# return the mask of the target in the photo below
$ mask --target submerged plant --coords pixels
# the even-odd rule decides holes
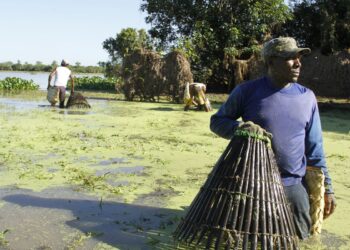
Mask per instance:
[[[8,244],[8,242],[5,238],[5,234],[9,232],[11,230],[7,229],[3,230],[5,231],[0,232],[0,246],[7,246]]]
[[[96,90],[111,91],[115,91],[118,84],[119,84],[120,80],[117,78],[104,78],[96,76],[92,77],[75,77],[74,81],[75,89],[78,90]]]

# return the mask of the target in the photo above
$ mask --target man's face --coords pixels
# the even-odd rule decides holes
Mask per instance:
[[[289,58],[275,57],[271,58],[271,60],[269,64],[269,73],[271,77],[277,81],[282,84],[286,84],[294,82],[297,82],[300,73],[301,65],[301,61],[300,63],[301,56],[299,55],[295,55],[297,56]]]

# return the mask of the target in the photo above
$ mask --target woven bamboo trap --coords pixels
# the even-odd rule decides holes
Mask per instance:
[[[70,95],[70,96],[67,102],[66,108],[70,109],[71,108],[78,108],[85,109],[92,108],[86,99],[82,94],[78,92],[74,92],[74,94]]]
[[[298,249],[298,240],[293,222],[292,215],[284,191],[272,149],[268,146],[267,139],[259,135],[254,135],[242,130],[237,130],[235,135],[221,156],[190,206],[186,215],[178,226],[174,234],[177,241],[183,246],[210,249]]]

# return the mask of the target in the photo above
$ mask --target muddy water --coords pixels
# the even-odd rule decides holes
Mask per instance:
[[[208,130],[210,113],[182,112],[182,105],[129,102],[99,99],[88,99],[93,108],[89,110],[63,110],[48,106],[43,92],[29,95],[4,96],[0,97],[0,188],[0,249],[175,249],[171,235],[184,211],[188,207],[228,142],[215,136]],[[318,243],[310,242],[303,245],[304,249],[326,248],[331,249],[350,249],[350,208],[349,181],[350,123],[347,115],[328,112],[322,114],[323,125],[327,158],[338,201],[337,212],[324,222],[324,230]]]

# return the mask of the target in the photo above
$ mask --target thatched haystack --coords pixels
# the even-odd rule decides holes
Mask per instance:
[[[256,79],[262,77],[266,72],[266,67],[265,69],[264,63],[260,55],[259,54],[255,54],[247,61],[248,67],[248,80]]]
[[[127,100],[132,101],[136,95],[139,97],[141,101],[155,101],[156,96],[159,99],[160,94],[162,93],[163,85],[161,71],[163,64],[161,57],[158,53],[151,51],[142,50],[138,50],[133,53],[125,58],[123,62],[123,67],[122,69],[124,81],[123,90],[125,96]]]
[[[350,51],[344,51],[338,52],[332,55],[322,55],[319,50],[315,50],[309,55],[303,57],[302,62],[302,68],[300,77],[299,82],[304,85],[310,88],[314,91],[316,95],[329,97],[350,98]]]
[[[234,74],[234,81],[236,85],[243,82],[244,81],[248,80],[249,76],[248,65],[248,60],[235,60],[233,64]]]
[[[91,108],[91,107],[84,96],[80,93],[78,92],[74,92],[74,94],[71,94],[67,102],[66,107],[67,108]]]
[[[300,76],[298,82],[314,91],[316,95],[328,97],[349,98],[350,96],[350,50],[338,52],[332,55],[323,55],[319,50],[315,50],[310,54],[302,57],[302,67]],[[264,73],[264,64],[260,57],[261,56],[254,56],[248,60],[248,73],[249,79],[255,79],[262,76]]]
[[[193,74],[192,74],[189,61],[186,58],[180,51],[174,51],[167,54],[164,58],[163,75],[165,79],[166,83],[166,90],[167,94],[171,96],[173,101],[179,103],[183,100],[184,91],[186,82],[193,83]]]
[[[142,101],[159,101],[159,96],[163,94],[171,96],[173,101],[178,102],[182,101],[184,87],[186,82],[193,82],[193,76],[190,69],[190,65],[187,59],[179,52],[172,52],[168,54],[163,58],[156,52],[144,50],[138,50],[125,58],[123,62],[122,74],[124,79],[124,84],[122,89],[127,100],[132,101],[136,96]]]
[[[231,56],[225,56],[223,63],[224,68],[228,72],[229,76],[228,83],[228,90],[230,91],[239,84],[251,79],[254,79],[262,75],[263,71],[263,63],[259,55],[253,54],[249,59],[245,60],[241,60]]]

